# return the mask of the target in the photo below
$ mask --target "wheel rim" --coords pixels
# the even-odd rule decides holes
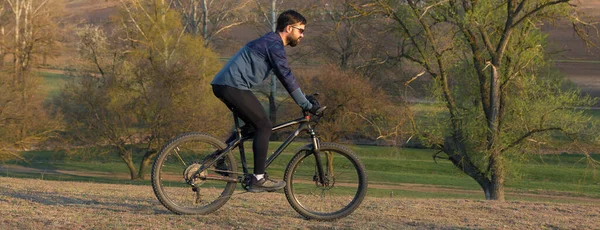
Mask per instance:
[[[316,216],[333,216],[342,214],[345,212],[353,210],[352,206],[357,205],[356,200],[360,197],[362,179],[358,170],[351,159],[347,155],[340,151],[336,150],[327,150],[320,153],[321,160],[325,174],[327,174],[325,187],[318,182],[318,179],[315,158],[312,154],[305,155],[305,157],[297,163],[293,174],[288,182],[294,200],[300,208],[307,212]]]
[[[201,140],[188,140],[166,150],[160,167],[157,172],[159,179],[160,198],[173,211],[184,214],[200,213],[205,209],[209,209],[215,206],[219,206],[226,202],[235,187],[228,186],[228,182],[223,181],[195,179],[190,179],[193,170],[197,169],[204,161],[206,157],[219,149],[219,147]],[[200,173],[200,175],[217,175],[213,166]],[[231,162],[226,160],[227,167],[231,170]]]

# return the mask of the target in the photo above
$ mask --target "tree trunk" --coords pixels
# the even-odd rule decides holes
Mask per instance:
[[[146,179],[145,178],[145,172],[148,165],[150,165],[150,163],[152,159],[156,154],[156,151],[154,150],[147,150],[140,164],[140,166],[137,177],[142,180]]]
[[[0,45],[0,70],[2,70],[4,66],[5,57],[6,53],[5,48]],[[4,39],[5,35],[5,30],[3,26],[1,27],[0,28],[0,44],[4,44],[5,43]]]
[[[485,176],[479,169],[472,164],[470,160],[461,158],[459,155],[454,155],[450,157],[450,159],[454,165],[461,169],[464,173],[468,175],[476,181],[480,185],[483,190],[486,200],[490,200],[505,201],[504,190],[504,182],[505,176],[504,165],[501,158],[499,153],[496,153],[491,156],[490,163],[490,177]]]
[[[487,149],[489,150],[493,148],[497,141],[497,132],[499,127],[498,124],[499,120],[500,104],[500,75],[497,69],[498,64],[494,63],[491,67],[490,92],[490,98],[489,96],[490,101],[489,105],[490,107],[488,110],[489,114],[487,114],[488,125],[488,129],[487,142],[488,142]]]
[[[490,160],[490,164],[491,184],[492,186],[490,192],[490,197],[489,199],[493,200],[504,201],[505,200],[504,193],[504,184],[505,174],[504,165],[501,156],[499,152],[492,153]]]
[[[472,170],[463,169],[466,174],[467,174],[477,181],[483,190],[485,195],[486,200],[490,200],[505,201],[504,188],[504,182],[505,176],[504,165],[499,153],[493,153],[490,159],[490,169],[491,179],[487,177],[482,174],[474,173],[468,173]]]
[[[0,26],[0,65],[0,70],[2,70],[4,66],[5,62],[4,64],[5,59],[6,51],[4,47],[1,45],[5,44],[5,39],[6,33],[5,35],[5,30],[4,26]],[[3,15],[3,8],[0,8],[0,15]]]
[[[474,165],[468,160],[464,159],[458,155],[453,155],[449,157],[449,158],[452,163],[458,168],[460,169],[466,174],[472,178],[479,184],[483,191],[485,196],[485,200],[493,200],[494,194],[495,194],[494,183],[487,177]]]
[[[204,40],[206,47],[208,44],[208,39],[209,41],[208,34],[208,4],[206,0],[203,0],[202,7],[202,36]]]
[[[487,149],[492,152],[489,162],[489,170],[491,181],[490,195],[489,199],[503,201],[505,200],[504,195],[504,166],[502,161],[501,152],[495,149],[498,142],[501,116],[500,111],[501,100],[500,87],[500,74],[498,71],[497,66],[501,66],[499,62],[493,62],[491,66],[490,97],[490,106],[488,118],[488,139],[487,137],[488,144]]]
[[[271,80],[271,87],[269,97],[268,96],[269,102],[269,117],[271,122],[275,125],[277,121],[277,114],[276,95],[277,89],[276,76],[272,73]],[[271,5],[271,24],[272,28],[271,28],[273,32],[276,32],[276,1],[272,0]],[[279,137],[277,133],[273,133],[271,137],[271,140],[275,140]]]
[[[130,176],[131,180],[134,180],[139,179],[138,176],[137,171],[134,164],[130,156],[128,159],[126,159],[124,158],[125,163],[126,163],[128,168],[130,172]]]
[[[493,152],[489,162],[490,173],[490,177],[486,176],[481,169],[474,165],[466,153],[465,143],[460,140],[464,140],[460,134],[456,134],[451,138],[446,138],[443,151],[449,156],[449,160],[458,168],[462,170],[466,174],[475,180],[481,187],[484,193],[486,200],[493,200],[504,201],[504,177],[505,175],[503,162],[501,158],[501,154],[499,151]]]
[[[13,80],[16,84],[20,79],[19,75],[20,57],[20,39],[21,41],[20,35],[21,27],[20,29],[21,21],[20,23],[22,9],[21,2],[22,1],[16,1],[14,6],[11,4],[12,9],[15,17],[14,34],[14,43],[15,45],[13,55],[13,61],[14,75]]]
[[[470,173],[464,172],[466,173],[474,179],[479,184],[482,189],[484,193],[485,197],[486,200],[490,200],[505,201],[504,192],[504,187],[503,183],[504,179],[504,175],[496,175],[492,176],[492,180],[490,180],[486,177],[473,177]]]
[[[116,148],[118,148],[119,154],[121,158],[126,164],[130,172],[130,176],[131,180],[135,180],[138,179],[138,174],[132,159],[132,155],[131,151],[126,149],[126,147],[122,146],[120,146]]]
[[[196,0],[191,1],[191,2],[189,7],[191,11],[189,15],[188,24],[191,29],[191,34],[196,35],[200,34],[199,33],[199,25],[200,21],[198,17],[198,4],[199,4]]]
[[[269,118],[271,122],[275,125],[277,120],[277,108],[275,95],[276,91],[275,84],[276,86],[276,82],[272,82],[272,90],[270,94],[269,95]],[[273,132],[271,136],[270,140],[277,140],[279,136],[277,132]],[[272,75],[272,81],[274,81],[276,77]]]
[[[504,185],[494,183],[490,183],[490,184],[486,186],[482,186],[482,187],[484,191],[486,200],[492,200],[501,201],[505,201],[503,186]]]

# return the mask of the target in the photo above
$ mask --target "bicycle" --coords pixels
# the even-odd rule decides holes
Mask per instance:
[[[219,209],[231,198],[239,182],[247,192],[249,182],[252,175],[248,169],[243,142],[253,138],[252,133],[242,132],[236,112],[234,116],[236,139],[226,144],[208,134],[196,132],[183,134],[168,142],[156,157],[152,170],[152,185],[155,195],[166,208],[177,214],[209,214]],[[266,168],[304,131],[309,134],[312,142],[297,149],[284,172],[285,187],[284,192],[289,204],[300,214],[307,219],[332,220],[347,216],[359,207],[367,192],[367,177],[364,165],[353,151],[341,145],[333,143],[321,143],[311,123],[317,123],[324,113],[312,117],[304,110],[303,117],[282,123],[273,127],[273,132],[295,125],[299,125],[276,150],[267,158]],[[243,172],[238,172],[237,162],[232,152],[235,148],[239,149]]]

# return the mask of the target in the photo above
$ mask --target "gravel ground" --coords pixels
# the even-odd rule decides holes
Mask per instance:
[[[332,222],[306,221],[289,206],[283,193],[258,194],[238,193],[223,207],[214,213],[206,216],[182,216],[173,214],[162,206],[155,197],[150,186],[141,186],[51,181],[0,177],[0,226],[4,229],[210,229],[352,229],[448,229],[465,228],[488,229],[600,229],[600,205],[593,202],[586,204],[525,202],[521,201],[501,202],[479,200],[435,199],[367,198],[358,210],[348,217]]]

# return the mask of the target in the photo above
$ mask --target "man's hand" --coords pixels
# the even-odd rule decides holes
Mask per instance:
[[[315,115],[320,115],[317,113],[321,111],[318,110],[322,107],[318,104],[312,104],[312,108],[308,111],[311,113]]]
[[[320,106],[320,104],[316,98],[312,95],[307,95],[306,98],[314,107],[315,104]]]
[[[306,97],[308,101],[312,104],[312,108],[308,111],[311,113],[317,115],[320,111],[318,110],[322,107],[321,106],[317,99],[312,95],[307,95]]]

